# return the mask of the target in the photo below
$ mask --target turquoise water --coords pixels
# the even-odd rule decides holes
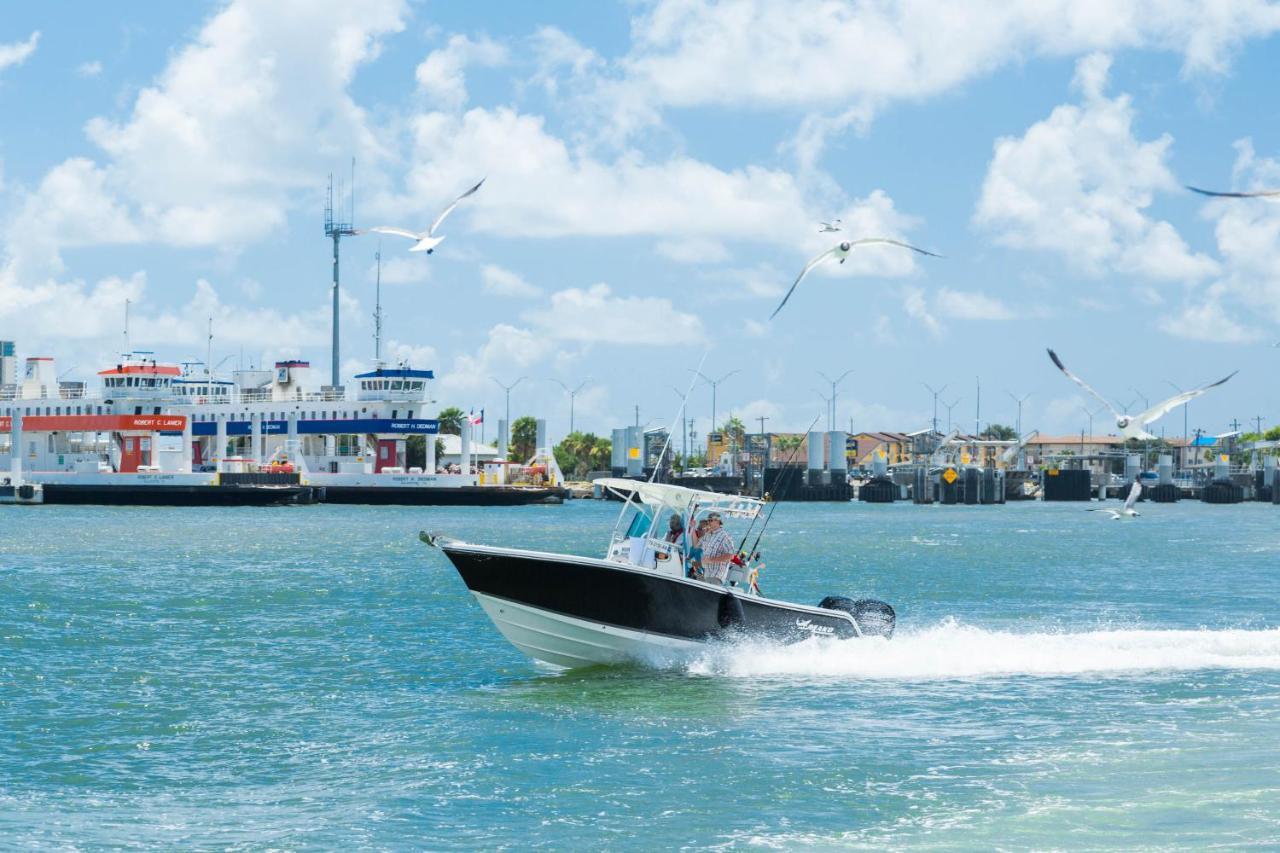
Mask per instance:
[[[528,661],[497,634],[441,555],[416,541],[422,527],[478,541],[593,554],[600,552],[618,505],[575,501],[562,507],[495,509],[313,507],[231,510],[45,507],[0,510],[0,846],[293,848],[802,848],[1165,848],[1280,844],[1280,513],[1270,505],[1149,505],[1135,522],[1114,522],[1065,504],[961,507],[782,505],[774,520],[763,587],[772,596],[813,603],[828,593],[876,595],[898,607],[900,631],[894,640],[716,647],[668,669],[606,668],[567,674]]]

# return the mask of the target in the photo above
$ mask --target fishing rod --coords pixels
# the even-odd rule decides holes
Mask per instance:
[[[800,448],[801,444],[797,443],[786,460],[784,460],[784,474],[780,477],[776,487],[779,492],[782,492],[781,486],[786,482],[785,477],[795,472],[789,467]],[[752,518],[751,524],[748,528],[738,548],[740,555],[743,551],[743,546],[753,530],[758,516]],[[767,518],[765,523],[755,541],[749,554],[754,552],[764,531],[768,524]],[[811,431],[814,426],[822,415],[817,415],[806,430],[806,435]],[[778,502],[775,499],[768,515],[770,518]],[[763,480],[763,469],[761,475]]]

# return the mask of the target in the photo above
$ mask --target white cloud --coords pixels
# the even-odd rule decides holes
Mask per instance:
[[[539,296],[541,291],[518,274],[495,264],[486,264],[481,269],[482,286],[485,291],[496,295],[527,298]]]
[[[1156,280],[1198,281],[1214,274],[1219,266],[1209,257],[1192,252],[1169,223],[1153,220],[1145,213],[1156,192],[1178,191],[1179,185],[1165,163],[1172,139],[1167,135],[1150,142],[1139,142],[1132,133],[1133,111],[1127,95],[1109,99],[1103,94],[1109,59],[1090,55],[1077,64],[1076,85],[1083,95],[1084,104],[1057,106],[1048,118],[1032,126],[1022,137],[998,139],[974,218],[977,223],[995,232],[996,241],[1013,247],[1053,251],[1087,273],[1124,272]]]
[[[96,77],[101,74],[103,67],[100,61],[94,60],[81,63],[76,69],[76,73],[80,76],[86,78]]]
[[[282,225],[300,190],[315,188],[317,174],[354,151],[363,162],[377,162],[383,153],[366,126],[365,115],[345,91],[358,67],[379,55],[379,38],[402,29],[403,0],[385,0],[361,4],[294,2],[258,4],[235,0],[204,24],[193,42],[177,52],[155,82],[138,94],[130,116],[124,122],[95,117],[85,126],[90,137],[110,158],[104,168],[109,186],[141,212],[151,238],[177,245],[243,244],[259,240]]]
[[[651,346],[663,346],[706,342],[705,331],[698,316],[677,311],[671,301],[665,298],[614,296],[607,284],[599,283],[585,289],[569,288],[552,294],[548,308],[528,312],[525,317],[540,329],[543,336],[587,344],[594,343]]]
[[[981,292],[965,292],[943,287],[937,294],[934,300],[935,310],[947,319],[974,320],[990,320],[997,321],[1013,319],[1015,315],[1004,303]]]
[[[1158,324],[1162,330],[1175,336],[1196,340],[1224,343],[1247,343],[1259,340],[1262,336],[1259,330],[1241,324],[1228,316],[1217,299],[1211,296],[1202,301],[1187,305],[1178,314],[1161,318]]]
[[[570,79],[580,83],[591,71],[599,69],[603,65],[603,61],[596,52],[586,47],[556,27],[545,26],[538,29],[530,39],[530,45],[538,67],[530,82],[542,87],[547,94],[554,97],[560,91],[559,75],[563,69],[567,69]]]
[[[922,290],[918,288],[904,288],[903,307],[907,314],[920,323],[936,338],[941,337],[942,333],[942,325],[932,313]]]
[[[508,61],[507,48],[485,36],[475,41],[461,34],[451,36],[446,46],[429,54],[425,60],[417,66],[415,76],[420,90],[442,107],[450,109],[459,109],[466,104],[468,98],[465,81],[465,69],[470,65],[489,67],[500,66]]]
[[[381,263],[381,281],[385,284],[397,285],[424,282],[431,278],[431,261],[421,253],[411,255],[395,256],[383,259]],[[366,280],[374,281],[378,274],[376,263],[369,267],[366,273]]]
[[[808,209],[804,192],[790,173],[751,165],[730,171],[681,155],[655,159],[631,149],[610,160],[599,159],[547,132],[543,118],[503,107],[491,110],[476,107],[461,115],[438,112],[423,113],[412,120],[413,148],[405,195],[379,194],[373,201],[382,216],[408,219],[427,217],[449,202],[461,175],[489,176],[485,186],[450,218],[449,227],[512,237],[617,236],[653,236],[673,241],[663,249],[670,255],[688,256],[693,240],[715,252],[710,241],[753,241],[785,246],[814,254],[830,246],[831,241],[815,233],[816,215]],[[836,214],[859,233],[895,236],[915,221],[895,209],[892,199],[880,190],[846,204]],[[914,261],[904,253],[860,252],[839,272],[902,275],[914,269]]]
[[[721,263],[728,260],[730,256],[728,249],[719,240],[695,238],[691,239],[677,239],[660,241],[655,246],[655,250],[659,255],[680,263],[695,264],[708,264]]]
[[[26,40],[5,44],[0,44],[0,72],[10,67],[23,64],[36,50],[40,37],[40,31],[34,31]]]
[[[1209,15],[1201,3],[1146,0],[1029,0],[956,4],[939,0],[892,4],[859,4],[829,0],[742,0],[713,4],[660,0],[632,19],[632,49],[619,63],[619,77],[602,83],[598,98],[622,130],[657,120],[663,107],[832,108],[847,116],[851,107],[863,118],[890,102],[932,96],[1033,56],[1055,57],[1132,48],[1181,53],[1184,74],[1222,73],[1239,42],[1280,32],[1280,9],[1261,0],[1218,2]]]

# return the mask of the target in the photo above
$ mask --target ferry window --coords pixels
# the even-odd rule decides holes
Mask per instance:
[[[157,415],[161,414],[161,407],[157,406],[158,407],[154,407],[154,414]]]

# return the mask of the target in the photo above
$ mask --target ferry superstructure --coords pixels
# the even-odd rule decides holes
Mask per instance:
[[[509,483],[512,465],[476,457],[471,425],[464,420],[458,437],[458,464],[447,468],[437,464],[435,440],[440,431],[429,392],[433,371],[383,365],[356,376],[353,395],[341,387],[313,385],[310,363],[299,360],[277,361],[272,370],[236,370],[229,379],[218,378],[201,365],[162,364],[152,353],[135,352],[98,373],[102,391],[93,397],[83,383],[59,383],[52,358],[27,358],[22,381],[0,388],[0,454],[7,452],[11,462],[10,481],[43,485],[46,502],[216,502],[208,486],[295,485],[321,490],[330,502],[476,504],[555,502],[563,497],[560,474],[551,458],[535,468],[536,483]],[[414,434],[425,436],[425,465],[407,466],[406,441]],[[140,493],[137,501],[124,500],[123,486]]]

